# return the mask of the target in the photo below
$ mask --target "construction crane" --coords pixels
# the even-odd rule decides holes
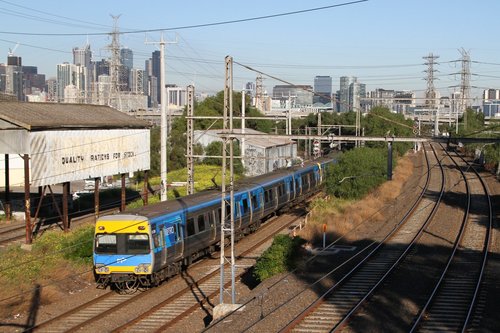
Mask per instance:
[[[8,56],[11,57],[9,56],[14,56],[14,53],[19,45],[19,41],[18,44],[17,42],[13,49],[9,48]]]

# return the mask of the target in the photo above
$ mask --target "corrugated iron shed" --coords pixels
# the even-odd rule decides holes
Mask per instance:
[[[289,145],[294,143],[294,141],[289,139],[277,138],[270,136],[266,133],[262,132],[252,129],[245,129],[245,134],[261,134],[261,136],[253,136],[246,139],[246,144],[257,146],[263,148],[269,148],[278,146]],[[214,130],[196,130],[194,136],[195,134],[195,141],[203,142],[206,145],[213,141],[222,141],[218,134],[222,131],[219,128]],[[242,129],[233,129],[234,133],[242,133]],[[206,140],[203,140],[203,136],[207,138]]]
[[[151,126],[145,121],[130,116],[124,113],[107,106],[82,104],[45,103],[11,102],[3,101],[0,104],[0,119],[6,122],[25,129],[29,131],[52,130],[57,129],[85,129],[142,128],[147,128]],[[4,123],[1,127],[6,128]]]

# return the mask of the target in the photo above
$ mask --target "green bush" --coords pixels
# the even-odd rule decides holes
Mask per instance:
[[[339,198],[350,199],[358,199],[362,197],[385,181],[387,173],[387,149],[383,148],[370,148],[364,147],[348,151],[340,156],[337,163],[332,166],[328,173],[326,183],[327,193]],[[395,166],[395,160],[393,155],[393,169]]]
[[[65,249],[64,254],[64,258],[76,262],[92,263],[93,248],[94,226],[87,226],[75,230],[75,231],[67,236],[61,239],[61,247]]]
[[[260,282],[275,275],[281,273],[291,270],[295,268],[296,260],[296,255],[300,247],[305,241],[299,237],[291,238],[287,235],[276,235],[270,248],[268,248],[258,260],[255,266],[254,275]]]

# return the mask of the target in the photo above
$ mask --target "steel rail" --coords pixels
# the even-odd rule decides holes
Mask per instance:
[[[314,302],[304,310],[292,321],[286,326],[279,331],[282,332],[286,332],[290,331],[312,313],[331,296],[334,290],[340,288],[350,278],[372,259],[376,253],[379,253],[382,247],[389,239],[393,237],[403,224],[407,221],[409,216],[411,216],[427,191],[428,189],[430,174],[430,166],[427,158],[427,164],[429,169],[427,182],[418,199],[412,208],[408,213],[388,235],[380,241],[380,243],[359,263],[333,286],[330,288]],[[444,192],[444,171],[436,156],[436,158],[441,172],[441,187],[439,197],[436,201],[432,210],[425,222],[406,249],[393,264],[391,270],[396,266],[398,262],[404,258],[411,247],[422,233],[434,215]],[[352,308],[333,326],[332,330],[338,329],[342,325],[344,324],[355,311],[368,297],[383,280],[388,275],[388,271],[379,280],[375,287],[370,289]],[[436,155],[434,149],[433,151],[434,155]]]

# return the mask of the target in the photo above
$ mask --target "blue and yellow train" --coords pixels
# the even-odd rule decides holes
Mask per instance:
[[[217,190],[208,190],[188,196],[142,207],[131,211],[113,215],[101,217],[96,221],[93,259],[95,279],[98,287],[105,288],[109,286],[120,291],[128,291],[157,285],[167,278],[180,272],[182,268],[195,260],[216,250],[220,242],[221,198],[221,192]],[[236,184],[234,192],[234,225],[236,240],[254,231],[270,216],[280,213],[318,191],[325,180],[325,176],[328,166],[335,160],[325,158],[302,166],[278,170],[272,173],[245,179]],[[229,221],[231,209],[227,203],[225,215]]]

